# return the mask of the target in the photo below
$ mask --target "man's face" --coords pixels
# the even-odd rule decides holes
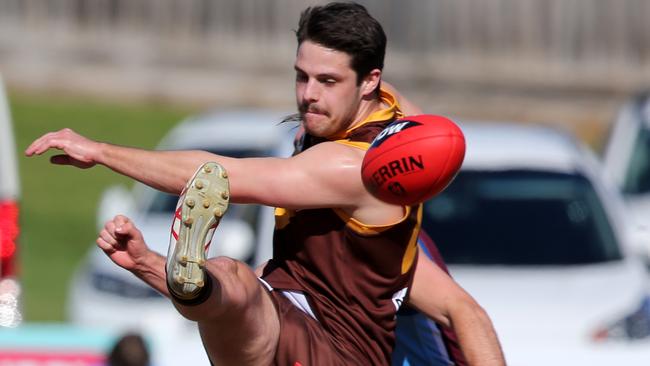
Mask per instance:
[[[296,98],[299,112],[302,118],[305,130],[311,135],[321,137],[329,137],[348,128],[354,122],[362,96],[358,85],[356,72],[351,68],[351,56],[343,52],[327,48],[307,40],[302,42],[298,49],[295,65],[296,75]]]

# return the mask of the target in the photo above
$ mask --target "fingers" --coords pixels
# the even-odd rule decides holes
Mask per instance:
[[[49,137],[48,136],[52,134],[53,133],[47,133],[39,138],[32,142],[25,151],[25,155],[27,156],[31,156],[35,154],[37,152],[36,151],[40,150],[40,147],[45,139]]]
[[[67,154],[70,147],[74,147],[75,151],[80,149],[78,145],[82,145],[89,141],[89,140],[80,135],[68,128],[64,128],[64,129],[54,132],[47,133],[34,141],[25,151],[26,156],[40,155],[52,148],[66,151]]]
[[[96,242],[99,247],[107,253],[112,253],[120,248],[120,244],[116,237],[115,230],[115,225],[113,221],[108,221],[105,225],[104,229],[101,230],[97,239]]]
[[[33,142],[25,151],[26,156],[40,155],[51,149],[63,150],[64,154],[54,156],[50,158],[51,163],[59,165],[69,165],[84,169],[90,168],[97,163],[94,157],[97,155],[99,146],[96,142],[88,139],[67,128],[56,132],[51,132],[44,135]]]
[[[125,253],[132,260],[144,255],[148,250],[140,232],[129,218],[122,215],[118,215],[111,220],[107,221],[104,227],[100,232],[96,241],[97,246],[106,254],[114,260],[113,255],[120,253]],[[117,263],[125,268],[123,263]]]
[[[124,240],[124,236],[128,234],[128,230],[125,230],[125,226],[129,221],[128,217],[121,215],[116,215],[113,219],[106,222],[104,229],[100,232],[100,236],[105,231],[109,236],[115,240]]]
[[[116,215],[113,220],[116,226],[120,226],[130,222],[130,219],[127,217],[123,215]]]
[[[97,246],[105,252],[109,254],[110,254],[116,251],[115,247],[111,244],[107,242],[106,242],[101,236],[96,239],[96,242]]]
[[[100,232],[96,242],[99,247],[106,252],[111,253],[118,250],[122,250],[126,249],[127,243],[132,240],[138,241],[142,241],[142,236],[140,232],[131,221],[130,219],[122,215],[118,215],[112,220],[108,221]]]
[[[128,218],[119,214],[112,220],[107,221],[104,227],[100,232],[96,242],[99,247],[103,250],[110,253],[123,248],[126,240],[130,239],[134,227],[130,222]]]
[[[106,243],[112,246],[116,246],[119,244],[117,238],[113,235],[109,233],[106,229],[105,229],[100,232],[98,239],[101,239]]]
[[[121,239],[125,238],[132,239],[142,239],[141,232],[137,229],[135,225],[128,217],[122,215],[118,215],[114,218],[113,223],[115,226],[115,230],[116,238]]]
[[[25,156],[41,155],[51,147],[61,149],[61,144],[58,138],[58,136],[62,134],[64,130],[48,133],[35,140],[25,151]]]
[[[115,233],[118,235],[128,235],[131,231],[133,227],[128,217],[122,215],[118,215],[113,219],[113,223],[115,226]]]
[[[100,232],[97,241],[101,240],[101,244],[105,244],[114,248],[120,245],[120,241],[121,242],[125,240],[126,231],[124,231],[124,225],[128,218],[121,216],[117,216],[112,220],[107,221],[104,227]],[[100,244],[98,241],[98,245]]]

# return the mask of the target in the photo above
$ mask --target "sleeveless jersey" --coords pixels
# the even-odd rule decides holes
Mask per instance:
[[[394,333],[396,313],[408,294],[414,272],[417,253],[417,239],[421,217],[421,205],[405,208],[403,218],[392,224],[380,226],[365,225],[338,209],[307,209],[294,211],[277,208],[273,258],[266,267],[262,278],[276,289],[303,292],[318,322],[331,336],[341,351],[359,360],[360,364],[389,365],[394,344]],[[402,116],[394,97],[382,90],[381,98],[389,107],[374,113],[361,124],[335,137],[336,142],[367,149],[371,141],[387,124]],[[304,135],[298,148],[297,153],[326,140]]]

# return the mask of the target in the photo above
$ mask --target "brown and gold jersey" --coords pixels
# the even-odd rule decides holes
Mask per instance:
[[[265,269],[263,279],[277,289],[303,292],[307,298],[314,315],[322,326],[344,350],[359,356],[360,363],[378,365],[390,363],[390,356],[394,343],[395,314],[406,296],[412,280],[417,252],[417,237],[421,216],[421,206],[405,207],[404,217],[396,223],[380,226],[365,225],[338,209],[309,209],[294,211],[276,208],[276,230],[274,234],[274,256]],[[373,138],[388,124],[402,115],[393,96],[382,90],[382,98],[389,107],[373,114],[363,123],[335,138],[337,142],[366,149]],[[323,141],[304,136],[300,151]]]

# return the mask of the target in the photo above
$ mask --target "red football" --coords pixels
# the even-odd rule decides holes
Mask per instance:
[[[365,187],[376,197],[391,204],[412,205],[426,200],[439,193],[446,188],[456,175],[463,161],[465,152],[465,142],[462,130],[452,121],[445,117],[433,115],[417,115],[396,120],[386,127],[375,139],[366,153],[363,161],[361,174]]]

